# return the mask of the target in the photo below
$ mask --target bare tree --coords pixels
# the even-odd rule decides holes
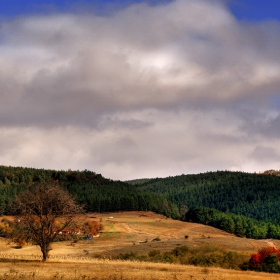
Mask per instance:
[[[28,190],[21,193],[16,197],[13,206],[16,216],[13,233],[13,238],[16,240],[22,240],[31,241],[40,247],[42,254],[42,261],[46,261],[48,259],[51,248],[51,244],[59,233],[67,228],[75,226],[75,217],[78,213],[82,213],[82,207],[78,205],[70,195],[57,184],[52,182],[48,183],[42,183],[32,186]]]

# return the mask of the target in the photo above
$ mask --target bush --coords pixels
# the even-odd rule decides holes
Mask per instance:
[[[259,250],[258,253],[252,254],[248,264],[244,263],[244,268],[252,270],[270,272],[275,273],[279,273],[280,271],[280,267],[279,263],[280,259],[280,248],[272,247],[266,247]]]
[[[261,268],[262,271],[275,273],[279,273],[280,271],[280,265],[279,267],[277,256],[273,254],[269,254],[264,260],[264,262]]]
[[[0,224],[0,236],[3,237],[7,237],[12,231],[12,229],[11,229],[9,221],[7,221],[3,218]]]
[[[215,245],[208,244],[193,248],[186,246],[180,246],[170,251],[164,252],[163,253],[158,250],[153,250],[148,253],[148,255],[139,255],[135,252],[120,254],[114,258],[125,260],[136,260],[143,261],[160,262],[175,263],[189,265],[189,264],[199,266],[210,267],[210,266],[226,268],[231,269],[239,269],[245,262],[248,256],[236,252],[228,251]]]

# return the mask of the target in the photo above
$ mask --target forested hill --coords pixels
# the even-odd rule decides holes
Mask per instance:
[[[178,208],[161,195],[148,192],[123,182],[110,180],[103,177],[99,174],[87,170],[81,171],[61,171],[40,169],[19,167],[4,166],[0,166],[0,215],[9,213],[9,203],[17,193],[27,188],[34,183],[52,181],[56,181],[64,188],[68,190],[71,195],[75,198],[77,202],[85,206],[85,210],[92,212],[96,211],[101,212],[150,210],[159,213],[175,218],[179,217]]]
[[[221,211],[242,215],[262,221],[271,222],[275,224],[280,224],[280,176],[268,175],[273,173],[254,174],[239,172],[219,171],[193,175],[185,175],[163,178],[159,178],[148,180],[139,181],[135,180],[130,182],[139,189],[164,195],[167,200],[177,205],[179,209],[184,205],[190,208],[198,206],[202,206],[207,207]]]
[[[185,213],[187,208],[202,206],[228,213],[232,213],[242,215],[262,221],[280,224],[280,176],[274,172],[255,174],[239,172],[219,171],[193,175],[184,175],[172,177],[151,179],[141,179],[128,182],[114,181],[88,170],[80,171],[61,171],[18,167],[0,166],[0,214],[9,213],[8,204],[16,194],[37,182],[56,181],[73,195],[77,202],[84,205],[87,211],[105,212],[139,210],[151,210],[175,218],[179,218],[179,208]]]

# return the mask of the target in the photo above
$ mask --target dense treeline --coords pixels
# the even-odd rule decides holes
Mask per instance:
[[[163,196],[145,191],[123,182],[110,180],[103,177],[99,174],[87,170],[81,171],[61,171],[29,168],[4,166],[0,166],[0,214],[5,214],[9,213],[9,202],[13,199],[15,195],[24,190],[33,184],[39,182],[56,181],[72,195],[78,203],[84,205],[85,209],[90,212],[96,211],[100,212],[140,210],[150,210],[174,218],[178,218],[179,214],[176,206],[169,202]]]
[[[218,210],[200,206],[189,209],[185,216],[185,221],[198,223],[205,224],[212,226],[233,234],[240,237],[246,237],[256,239],[262,239],[271,238],[280,239],[280,225],[274,225],[274,224],[256,220],[254,219],[243,216],[230,213],[226,213],[218,211]]]
[[[147,181],[133,181],[132,184],[143,190],[156,193],[160,193],[165,196],[167,200],[177,205],[179,209],[184,205],[189,208],[197,206],[203,206],[215,209],[224,212],[229,212],[249,217],[257,220],[279,224],[280,220],[280,177],[264,174],[255,174],[239,172],[219,171],[193,175],[185,175],[163,178],[158,178]]]

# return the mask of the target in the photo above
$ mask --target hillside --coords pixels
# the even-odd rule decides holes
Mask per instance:
[[[85,211],[90,212],[130,211],[149,210],[176,218],[179,214],[176,206],[169,202],[161,195],[142,190],[136,187],[120,181],[115,181],[105,178],[100,174],[88,170],[80,171],[71,171],[73,170],[64,171],[50,170],[20,167],[0,166],[0,214],[9,214],[9,202],[13,200],[14,196],[34,183],[52,181],[58,182],[64,188],[74,197],[79,204],[84,205]]]
[[[263,247],[270,246],[273,244],[280,248],[280,240],[266,239],[268,240],[257,240],[245,238],[240,238],[226,232],[207,225],[203,225],[195,223],[189,223],[171,219],[159,214],[148,211],[141,212],[135,211],[128,212],[106,213],[91,213],[86,215],[88,219],[98,220],[102,220],[103,229],[100,237],[93,240],[81,240],[73,245],[71,240],[68,241],[56,242],[52,244],[51,259],[55,259],[54,256],[83,257],[93,257],[103,255],[108,257],[123,253],[137,252],[139,254],[147,254],[153,250],[158,250],[164,252],[171,250],[178,246],[184,246],[195,247],[208,244],[217,245],[228,250],[240,252],[252,253]],[[41,255],[39,247],[29,244],[21,249],[17,249],[11,244],[8,245],[5,238],[0,238],[0,248],[1,254],[28,255]],[[83,215],[81,219],[86,219]]]
[[[276,171],[268,171],[261,174],[255,174],[239,172],[219,171],[193,175],[184,175],[171,177],[150,179],[140,179],[124,182],[107,179],[100,174],[87,170],[81,171],[63,171],[16,167],[0,166],[0,214],[9,214],[9,203],[17,193],[27,188],[32,184],[37,182],[56,181],[72,195],[78,203],[84,205],[86,212],[144,211],[149,210],[170,217],[178,219],[180,215],[188,221],[195,221],[199,223],[208,224],[235,234],[239,236],[245,236],[255,238],[280,238],[280,176],[274,176],[280,173]]]
[[[103,220],[104,229],[99,238],[92,240],[81,240],[76,243],[69,241],[57,242],[53,243],[50,259],[48,263],[31,262],[31,260],[40,260],[40,249],[36,246],[29,244],[21,249],[17,249],[11,244],[7,244],[6,239],[0,238],[0,258],[2,262],[9,258],[13,260],[10,264],[6,263],[0,269],[0,277],[5,275],[5,279],[17,279],[14,270],[28,272],[29,280],[32,271],[36,270],[36,277],[46,274],[46,278],[34,278],[38,279],[54,279],[55,274],[58,279],[133,279],[137,280],[150,279],[191,279],[190,275],[194,275],[194,279],[200,280],[207,279],[211,280],[230,279],[278,279],[279,275],[252,272],[221,269],[211,263],[207,264],[202,267],[189,266],[186,262],[181,266],[175,261],[171,267],[168,260],[161,264],[155,260],[151,263],[135,261],[131,262],[113,261],[117,257],[149,257],[156,253],[163,256],[172,250],[176,252],[176,248],[190,248],[190,250],[199,250],[198,254],[204,253],[206,257],[211,258],[216,251],[217,260],[222,257],[222,253],[229,252],[229,256],[239,256],[239,259],[230,259],[229,265],[233,265],[234,261],[243,262],[243,258],[248,259],[252,253],[261,248],[273,245],[280,246],[280,240],[255,240],[244,238],[240,238],[209,226],[175,220],[150,212],[122,212],[106,214],[92,213],[87,215],[89,219]],[[126,273],[139,272],[142,277],[137,278]],[[91,274],[91,278],[77,277]],[[23,258],[29,262],[22,262]],[[12,278],[6,278],[9,274]],[[47,271],[42,269],[48,267]],[[118,267],[114,266],[117,262]]]
[[[239,172],[220,171],[194,175],[185,175],[147,180],[135,180],[130,183],[142,190],[162,194],[169,201],[177,205],[180,210],[183,219],[194,222],[211,225],[241,237],[244,236],[257,239],[270,238],[275,238],[280,239],[280,211],[280,182],[279,171],[269,171],[258,174],[254,174]]]
[[[172,177],[152,179],[148,181],[134,181],[131,183],[139,189],[163,195],[169,201],[177,205],[179,209],[184,206],[190,208],[198,206],[202,206],[212,208],[224,212],[229,212],[267,222],[271,222],[275,224],[280,224],[280,177],[267,175],[269,173],[259,174],[255,174],[239,172],[219,171],[193,175],[184,175]]]

